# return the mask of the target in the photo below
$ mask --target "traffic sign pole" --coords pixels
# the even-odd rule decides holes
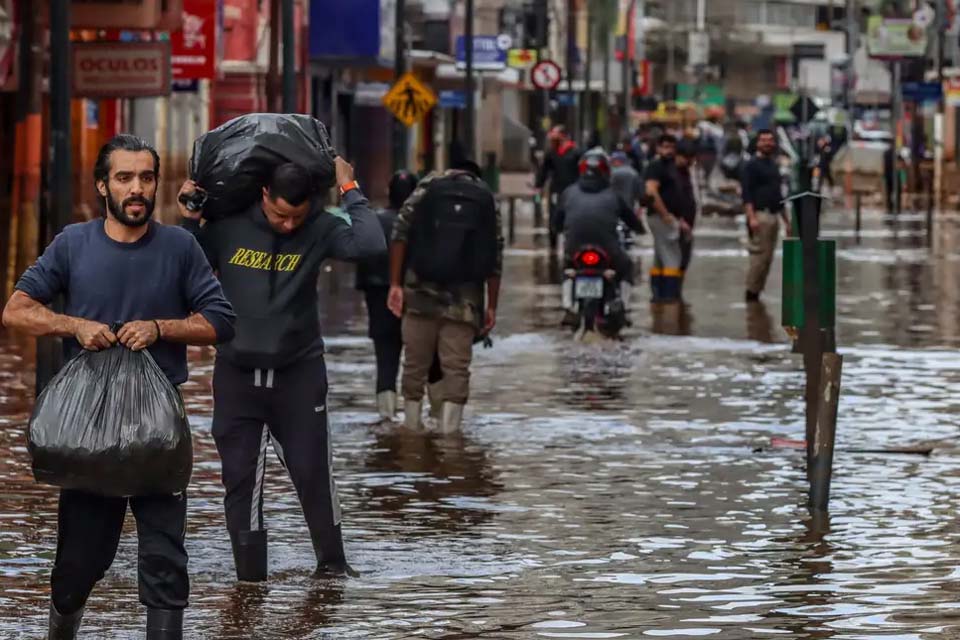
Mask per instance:
[[[475,143],[475,94],[473,72],[474,11],[474,0],[466,0],[465,13],[465,81],[466,105],[463,132],[465,157],[471,161],[475,161],[474,149]]]
[[[399,82],[406,71],[405,49],[405,0],[396,0],[395,29],[395,82]],[[393,123],[393,164],[395,172],[406,169],[407,143],[407,131],[403,123],[396,118]]]

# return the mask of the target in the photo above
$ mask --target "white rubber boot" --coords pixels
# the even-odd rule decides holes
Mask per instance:
[[[406,427],[412,430],[420,430],[422,427],[421,419],[422,407],[422,401],[405,401],[404,418],[404,423]]]
[[[576,311],[574,299],[574,280],[570,278],[564,278],[561,289],[562,295],[562,306],[564,310],[571,311]]]
[[[620,281],[620,294],[621,300],[625,309],[629,311],[630,305],[630,298],[632,290],[632,285],[625,281]]]
[[[377,406],[379,415],[382,420],[394,420],[396,416],[397,406],[397,394],[393,391],[384,391],[377,394]]]
[[[427,385],[427,393],[430,405],[429,410],[429,416],[435,419],[439,422],[442,418],[443,408],[442,381]]]
[[[460,432],[464,408],[464,405],[447,402],[443,404],[443,413],[441,421],[441,432],[444,434],[452,434]]]

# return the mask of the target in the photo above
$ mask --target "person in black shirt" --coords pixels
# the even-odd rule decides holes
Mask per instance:
[[[769,130],[760,130],[757,136],[757,153],[745,166],[743,174],[742,191],[750,238],[749,247],[750,261],[746,282],[746,301],[756,301],[765,287],[778,239],[780,220],[788,224],[784,206],[783,181],[776,159],[777,142],[774,133]]]
[[[653,302],[679,301],[682,281],[682,254],[679,237],[691,233],[691,227],[681,213],[684,205],[681,179],[676,162],[677,139],[672,135],[664,134],[658,139],[658,154],[648,166],[644,176],[646,192],[651,204],[648,210],[648,223],[654,239],[654,261],[650,273]]]
[[[534,186],[537,191],[542,191],[549,178],[550,183],[549,206],[549,244],[551,251],[556,249],[561,226],[556,219],[560,203],[560,196],[569,186],[577,182],[580,176],[579,165],[581,154],[567,134],[563,126],[559,125],[552,128],[548,136],[550,147],[537,173]]]

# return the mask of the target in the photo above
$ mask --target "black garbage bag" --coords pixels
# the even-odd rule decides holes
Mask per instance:
[[[39,482],[111,496],[126,496],[176,493],[184,490],[189,483],[192,467],[192,442],[183,402],[178,390],[170,383],[148,351],[131,351],[121,345],[98,352],[83,351],[67,363],[38,397],[29,425],[28,442],[35,478]]]
[[[317,191],[328,189],[335,184],[334,154],[326,127],[318,120],[308,115],[294,114],[254,113],[235,118],[201,136],[195,141],[190,166],[190,176],[206,193],[206,200],[203,204],[203,216],[211,220],[243,212],[261,198],[261,190],[275,167],[286,162],[295,162],[309,171]]]

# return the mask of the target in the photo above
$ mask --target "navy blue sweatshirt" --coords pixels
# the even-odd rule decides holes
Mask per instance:
[[[354,189],[345,195],[343,203],[350,222],[317,206],[309,215],[302,226],[288,234],[278,233],[269,225],[259,201],[247,211],[199,226],[196,221],[184,220],[183,225],[196,234],[237,314],[236,336],[232,342],[218,347],[218,355],[237,367],[244,369],[279,369],[301,360],[322,355],[323,345],[318,316],[318,277],[322,263],[329,258],[354,261],[378,257],[386,251],[386,243],[380,222],[361,193]]]
[[[38,260],[19,279],[16,288],[38,302],[47,304],[60,294],[64,294],[66,315],[108,324],[138,320],[183,319],[194,313],[200,313],[216,330],[218,342],[229,341],[233,336],[234,313],[196,240],[182,228],[150,222],[146,234],[135,243],[122,243],[112,240],[106,233],[103,218],[84,223],[70,225],[57,235]],[[161,340],[147,348],[172,384],[182,384],[188,377],[185,345]],[[65,357],[70,358],[80,352],[81,347],[73,337],[63,340]]]

